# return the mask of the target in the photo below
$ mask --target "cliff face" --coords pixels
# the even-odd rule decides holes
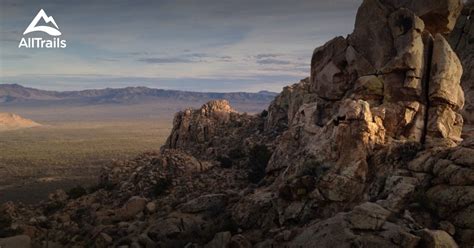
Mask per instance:
[[[4,214],[24,225],[25,230],[35,229],[34,242],[45,242],[47,238],[66,245],[78,244],[101,247],[124,245],[128,247],[424,247],[473,247],[474,240],[474,138],[466,134],[462,137],[464,96],[461,84],[462,68],[460,60],[444,37],[453,29],[463,6],[459,0],[423,0],[411,1],[365,0],[359,9],[354,32],[346,38],[337,37],[314,51],[309,78],[286,88],[272,103],[267,111],[254,116],[235,112],[226,101],[212,101],[195,110],[184,110],[175,116],[173,130],[160,153],[144,155],[132,161],[121,162],[101,175],[101,189],[73,200],[61,191],[51,195],[50,201],[34,211],[9,205],[3,207]]]
[[[474,20],[473,22],[474,14],[474,1],[468,1],[465,6],[452,33],[450,34],[449,39],[451,45],[461,60],[464,69],[464,73],[462,77],[462,86],[466,95],[466,103],[462,113],[466,124],[473,125],[474,123],[474,77],[473,73],[474,69]]]

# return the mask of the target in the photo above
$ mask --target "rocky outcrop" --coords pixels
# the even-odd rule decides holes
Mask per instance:
[[[145,154],[131,161],[120,162],[104,171],[100,178],[100,184],[95,191],[75,199],[57,193],[37,208],[11,207],[3,228],[10,232],[16,228],[7,220],[13,220],[38,243],[44,244],[52,240],[65,245],[147,247],[468,247],[474,246],[474,173],[474,139],[467,133],[462,138],[464,96],[460,81],[463,70],[459,59],[443,35],[452,30],[462,4],[459,0],[416,1],[365,0],[358,11],[354,32],[346,38],[337,37],[313,52],[310,77],[284,89],[267,110],[258,115],[241,114],[234,111],[226,101],[212,101],[195,110],[189,109],[175,115],[173,130],[159,153]]]
[[[436,35],[439,30],[426,27],[426,20],[431,26],[433,21],[429,16],[437,16],[443,11],[439,11],[440,6],[450,6],[442,9],[446,15],[438,18],[446,19],[446,25],[439,29],[447,31],[452,29],[452,19],[459,15],[459,1],[446,1],[442,3],[416,4],[421,1],[403,1],[386,3],[375,1],[364,1],[358,12],[354,33],[346,39],[339,37],[313,52],[311,83],[313,91],[321,98],[336,101],[331,107],[344,97],[367,101],[383,122],[387,135],[391,138],[421,141],[428,137],[428,143],[431,143],[431,136],[436,139],[446,139],[446,146],[458,141],[460,136],[457,132],[461,120],[455,118],[455,114],[463,104],[463,94],[459,84],[462,69],[456,56],[440,34]],[[428,131],[424,125],[425,118],[434,119],[435,126],[447,118],[445,111],[434,107],[437,103],[435,99],[453,99],[457,103],[447,102],[453,109],[451,122],[439,124],[450,129],[436,132],[436,127]],[[442,81],[453,88],[455,93],[443,90]],[[332,115],[334,111],[317,110]],[[445,98],[435,97],[447,94]],[[444,63],[448,68],[440,68]],[[325,108],[319,103],[319,109]],[[428,111],[434,114],[428,116]]]
[[[239,224],[254,223],[246,228],[257,226],[264,229],[277,228],[269,224],[273,218],[283,227],[291,223],[301,223],[308,219],[331,218],[337,213],[354,207],[369,199],[395,214],[407,209],[417,191],[425,187],[426,175],[419,175],[406,169],[406,162],[414,158],[420,149],[446,149],[460,144],[463,121],[460,112],[464,104],[464,96],[460,83],[462,68],[460,61],[442,34],[451,31],[460,12],[461,1],[424,2],[420,1],[388,1],[366,0],[359,9],[354,32],[346,39],[339,36],[314,51],[311,64],[310,93],[315,95],[312,101],[301,104],[291,119],[281,114],[283,120],[288,121],[288,128],[277,140],[275,149],[266,170],[271,187],[257,191],[237,205],[234,212]],[[264,207],[265,212],[259,220],[255,220],[256,212]],[[393,161],[381,158],[381,154],[393,156]],[[346,244],[350,243],[344,238],[336,239]],[[415,247],[418,243],[416,237],[411,245]],[[271,191],[278,191],[278,195],[271,195]],[[359,226],[370,225],[368,221]],[[404,230],[414,229],[404,226]],[[273,114],[270,107],[269,117]],[[381,166],[388,163],[389,167]]]
[[[432,5],[409,7],[411,3],[385,3],[381,1],[367,0],[360,6],[354,32],[346,39],[339,36],[313,52],[310,82],[310,93],[316,95],[313,101],[301,105],[288,124],[288,129],[280,136],[266,171],[275,178],[272,185],[286,202],[277,204],[275,208],[293,208],[292,202],[305,200],[304,207],[310,209],[323,205],[327,207],[317,213],[308,213],[318,217],[327,218],[337,212],[354,206],[369,197],[367,185],[373,183],[371,176],[378,171],[370,165],[369,159],[377,151],[413,143],[426,147],[453,147],[461,142],[462,118],[459,113],[464,103],[464,96],[460,84],[462,69],[459,60],[439,31],[452,29],[451,24],[435,29],[425,27],[425,20],[416,14],[425,12],[431,6],[433,15],[438,15],[437,5]],[[393,175],[384,182],[392,187],[384,192],[386,199],[380,199],[382,206],[394,211],[399,211],[420,182],[417,178],[403,175]],[[447,11],[446,20],[460,14]],[[458,6],[457,1],[447,1],[445,5]],[[248,208],[246,200],[242,205]],[[295,211],[306,211],[302,208]]]
[[[417,195],[419,203],[424,205],[428,211],[435,213],[440,222],[449,223],[452,234],[463,243],[471,244],[474,240],[469,236],[473,233],[474,225],[473,213],[474,199],[474,188],[471,186],[474,181],[474,140],[469,137],[461,146],[446,150],[428,150],[420,153],[416,159],[408,163],[408,169],[419,174],[424,176],[426,185],[423,189],[423,195]]]
[[[410,233],[410,228],[403,221],[409,222],[409,220],[388,220],[390,212],[376,204],[372,203],[366,203],[356,207],[351,211],[346,213],[342,213],[323,221],[309,224],[291,243],[289,247],[314,247],[314,240],[318,240],[318,243],[323,247],[352,247],[356,246],[365,247],[416,247],[420,242],[420,237]],[[403,223],[396,223],[399,221]]]
[[[187,151],[199,158],[215,158],[234,148],[248,146],[247,142],[252,142],[241,139],[243,137],[249,137],[253,134],[258,133],[263,131],[263,119],[246,114],[241,114],[232,109],[227,100],[215,100],[207,103],[197,110],[188,109],[184,111],[177,113],[174,118],[172,131],[163,148],[180,149]]]
[[[26,119],[18,115],[11,113],[0,113],[0,131],[14,130],[19,129],[36,127],[41,126],[40,124],[28,119]]]
[[[310,88],[309,78],[307,78],[302,80],[298,83],[293,85],[284,87],[283,91],[273,100],[268,109],[268,115],[266,118],[265,123],[264,130],[274,132],[278,135],[284,131],[288,129],[289,125],[293,120],[299,108],[304,104],[314,102],[317,98],[317,94],[311,93]]]
[[[194,143],[199,144],[211,141],[217,133],[218,126],[224,126],[230,122],[230,115],[235,112],[230,106],[228,101],[222,100],[212,101],[202,106],[199,110],[195,111],[188,109],[182,112],[176,114],[173,123],[173,129],[170,136],[166,142],[166,147],[171,148],[178,148],[187,149],[185,146]]]

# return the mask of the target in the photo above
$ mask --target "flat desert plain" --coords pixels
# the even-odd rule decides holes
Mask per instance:
[[[68,189],[76,186],[91,187],[97,183],[97,175],[102,167],[113,164],[117,160],[128,159],[148,151],[157,151],[166,139],[172,124],[172,114],[167,111],[157,111],[166,114],[158,115],[144,114],[146,106],[125,107],[107,106],[101,106],[96,108],[90,107],[80,108],[29,108],[1,109],[0,111],[14,111],[22,116],[36,121],[42,125],[38,127],[0,132],[0,202],[12,201],[30,203],[45,199],[50,192],[58,188]]]

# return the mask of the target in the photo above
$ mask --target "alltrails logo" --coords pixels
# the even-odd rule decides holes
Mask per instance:
[[[59,36],[62,34],[59,30],[59,28],[52,16],[48,16],[43,9],[41,9],[26,29],[23,34],[24,35],[34,32],[43,32],[51,36]],[[21,48],[23,47],[28,48],[66,48],[66,41],[58,37],[54,37],[51,39],[44,39],[40,37],[29,37],[27,38],[23,37],[20,41],[18,47]],[[45,24],[51,24],[55,27],[49,26],[42,26],[38,25],[39,20],[43,20]]]

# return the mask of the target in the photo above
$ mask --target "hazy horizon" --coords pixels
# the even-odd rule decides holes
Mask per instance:
[[[65,2],[50,0],[44,2],[0,0],[0,83],[16,83],[28,87],[58,91],[106,88],[121,88],[129,86],[141,86],[164,89],[206,92],[256,92],[263,90],[279,92],[283,86],[295,83],[309,75],[310,60],[313,49],[338,35],[345,36],[352,31],[357,8],[362,0],[310,1],[306,0],[290,1],[222,1],[208,0],[196,2],[191,0],[173,1],[137,1],[131,2],[119,0],[106,2],[83,1],[77,2]],[[19,41],[23,36],[23,32],[40,9],[44,9],[47,15],[54,18],[68,44],[66,49],[36,49],[18,48]]]
[[[251,91],[218,91],[194,90],[177,89],[171,88],[164,88],[152,86],[144,86],[139,84],[127,86],[128,85],[121,86],[117,86],[101,87],[99,84],[96,88],[68,89],[63,90],[59,89],[52,89],[44,88],[40,86],[39,87],[33,86],[27,86],[23,84],[17,83],[6,83],[0,82],[0,86],[5,85],[18,85],[25,88],[29,88],[38,90],[51,91],[61,92],[70,91],[77,91],[98,90],[117,89],[134,88],[138,88],[143,87],[151,89],[163,90],[176,91],[190,92],[203,93],[254,93],[267,92],[277,94],[280,92],[274,91],[265,90]]]

